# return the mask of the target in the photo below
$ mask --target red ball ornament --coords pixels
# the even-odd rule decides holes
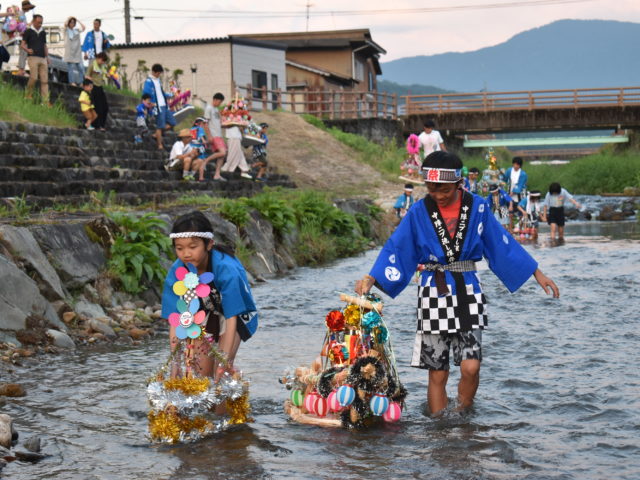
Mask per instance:
[[[383,419],[387,422],[394,422],[398,421],[401,417],[402,411],[399,402],[390,402],[387,410],[383,415]]]
[[[317,399],[319,396],[318,392],[314,390],[305,396],[304,403],[304,408],[310,413],[316,413],[315,408]]]
[[[328,395],[327,400],[328,407],[331,412],[338,412],[342,410],[343,408],[338,401],[337,393],[337,389],[335,389]]]
[[[327,314],[325,322],[330,331],[340,331],[344,329],[345,322],[343,314],[338,310],[333,310]]]
[[[328,406],[327,399],[319,395],[317,395],[316,400],[314,406],[314,412],[317,416],[322,417],[326,416],[328,412]]]

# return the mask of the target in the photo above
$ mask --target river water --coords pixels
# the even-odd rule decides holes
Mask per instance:
[[[318,352],[323,336],[323,321],[327,311],[339,306],[336,291],[347,291],[375,260],[375,251],[322,268],[297,270],[294,275],[258,286],[254,292],[261,310],[262,326],[255,338],[241,347],[237,363],[252,380],[251,399],[255,423],[239,426],[194,444],[174,446],[149,445],[146,438],[146,403],[144,381],[166,357],[167,336],[163,333],[142,347],[100,347],[52,357],[28,367],[16,367],[7,377],[26,386],[28,396],[9,400],[0,410],[12,416],[22,439],[41,435],[46,459],[36,464],[10,463],[1,474],[13,479],[251,479],[262,478],[329,479],[395,478],[508,479],[640,479],[640,395],[638,314],[640,279],[640,243],[637,223],[590,223],[568,225],[566,244],[553,248],[542,233],[539,244],[527,247],[540,262],[541,269],[558,283],[562,296],[558,301],[547,297],[533,280],[512,296],[482,264],[482,275],[490,305],[490,325],[483,336],[484,356],[480,386],[473,409],[463,414],[449,412],[438,420],[425,416],[426,372],[408,367],[414,331],[415,289],[411,287],[385,307],[385,318],[390,327],[401,378],[410,392],[403,421],[366,431],[324,429],[291,423],[281,408],[288,392],[276,380],[286,365],[308,364]],[[448,395],[453,399],[459,375],[452,369]]]

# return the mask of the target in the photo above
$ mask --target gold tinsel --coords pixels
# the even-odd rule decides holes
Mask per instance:
[[[242,396],[235,400],[226,399],[226,407],[230,417],[229,424],[241,424],[254,421],[250,416],[250,406],[248,393],[244,393]]]
[[[188,433],[194,430],[198,430],[203,433],[212,424],[201,416],[197,416],[192,419],[181,416],[173,412],[163,411],[156,413],[152,411],[148,413],[149,427],[149,431],[153,440],[165,440],[170,439],[172,443],[178,442],[180,437],[180,432]]]
[[[205,392],[209,386],[209,378],[188,378],[184,377],[184,378],[169,379],[164,382],[164,388],[167,390],[179,390],[186,395],[193,395]]]
[[[357,328],[361,327],[360,326],[361,316],[360,307],[356,305],[349,305],[344,309],[343,313],[345,320],[346,325]]]

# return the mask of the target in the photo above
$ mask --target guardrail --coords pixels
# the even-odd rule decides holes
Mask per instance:
[[[612,87],[610,88],[575,89],[530,91],[494,92],[463,93],[428,95],[413,95],[403,96],[405,103],[405,111],[407,115],[428,113],[437,114],[455,112],[482,112],[519,110],[554,109],[606,107],[620,107],[640,105],[640,87]]]
[[[236,87],[243,91],[249,110],[275,110],[280,109],[296,113],[304,113],[324,118],[334,119],[379,118],[397,119],[398,113],[397,95],[374,91],[317,90],[307,88],[284,91],[280,89],[270,90],[265,87],[256,89],[249,84],[245,87],[240,86]]]

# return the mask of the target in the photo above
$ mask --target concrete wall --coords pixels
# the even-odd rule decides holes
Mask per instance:
[[[139,90],[145,78],[135,78],[134,73],[138,64],[138,60],[145,60],[149,68],[155,63],[162,63],[167,77],[174,69],[181,69],[185,72],[181,78],[181,85],[183,89],[191,89],[193,93],[208,101],[214,93],[220,91],[229,99],[232,94],[231,46],[229,42],[221,43],[146,47],[136,48],[112,49],[110,55],[114,56],[116,52],[120,54],[122,64],[128,66],[124,69],[131,84],[131,90]],[[190,64],[197,64],[196,85],[195,92],[192,77]]]
[[[404,143],[402,122],[398,120],[383,119],[377,118],[371,118],[367,119],[346,119],[324,120],[324,122],[329,128],[334,126],[345,132],[358,134],[374,142],[381,144],[391,140],[395,141],[399,144]]]

